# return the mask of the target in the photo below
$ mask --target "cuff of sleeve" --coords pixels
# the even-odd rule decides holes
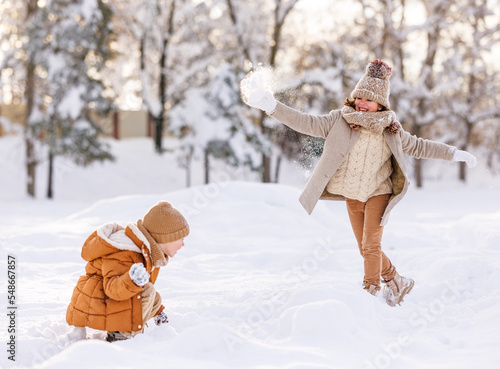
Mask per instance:
[[[448,155],[451,161],[456,161],[455,155],[458,150],[456,147],[452,146],[450,146],[448,150]]]
[[[161,305],[160,307],[154,316],[154,317],[159,315],[165,308],[164,305]]]
[[[266,110],[267,115],[271,117],[276,114],[281,103],[278,101],[276,101],[276,103],[273,109],[268,112]]]

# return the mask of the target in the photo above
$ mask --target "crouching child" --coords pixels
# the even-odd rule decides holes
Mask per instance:
[[[66,313],[66,320],[68,324],[78,327],[86,327],[107,332],[107,341],[125,340],[143,332],[146,322],[153,318],[157,326],[168,322],[160,294],[155,290],[154,284],[157,279],[160,267],[167,265],[168,260],[184,245],[183,240],[189,233],[189,226],[182,214],[167,201],[161,201],[150,209],[146,215],[135,223],[130,223],[125,227],[116,223],[108,223],[101,226],[88,237],[82,248],[82,258],[88,262],[85,268],[86,273],[79,278]]]

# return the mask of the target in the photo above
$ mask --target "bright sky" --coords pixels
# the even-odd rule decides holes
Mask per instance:
[[[350,24],[354,22],[354,12],[361,10],[361,5],[357,2],[350,0],[300,0],[297,4],[294,10],[300,13],[309,13],[308,20],[305,26],[305,32],[311,35],[316,34],[322,38],[331,36],[331,33],[339,23]],[[406,19],[408,23],[413,24],[421,23],[425,17],[425,13],[423,8],[413,1],[410,1],[405,4],[406,10]]]

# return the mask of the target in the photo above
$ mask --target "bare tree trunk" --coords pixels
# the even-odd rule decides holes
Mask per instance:
[[[186,161],[185,165],[186,171],[186,187],[191,187],[191,168],[193,155],[194,151],[194,147],[190,146],[188,150],[188,152],[186,156]]]
[[[155,120],[155,149],[157,153],[161,154],[163,153],[162,144],[162,140],[164,127],[163,118],[163,114],[162,112],[159,116],[155,117],[154,122]]]
[[[280,167],[282,159],[283,154],[279,154],[276,160],[276,166],[275,170],[274,183],[278,183],[279,181]]]
[[[191,163],[189,163],[186,168],[186,187],[191,187]]]
[[[26,82],[25,95],[26,103],[25,126],[26,163],[27,183],[27,194],[32,197],[35,197],[36,173],[37,160],[36,159],[33,140],[29,131],[29,120],[33,110],[35,87],[35,76],[34,72],[35,66],[34,62],[31,58],[27,61],[26,68]],[[38,9],[37,0],[30,0],[27,4],[27,22],[31,18]]]
[[[159,87],[161,108],[158,114],[154,114],[150,106],[148,106],[148,114],[152,119],[154,123],[154,135],[155,149],[158,153],[162,154],[162,140],[163,132],[164,110],[164,96],[163,98],[164,91],[162,88],[162,83],[164,83],[163,74],[164,68],[162,67]],[[141,39],[140,46],[140,68],[142,73],[146,73],[146,65],[145,58],[146,46],[145,48],[146,41],[145,36]],[[164,52],[163,51],[161,59],[163,62],[166,58]],[[149,88],[145,86],[144,88]]]
[[[292,10],[293,6],[287,9],[286,13],[280,16],[281,8],[283,4],[282,0],[275,0],[276,2],[274,17],[273,42],[271,44],[269,59],[269,64],[271,67],[275,67],[277,53],[280,47],[281,35],[282,29],[286,18],[290,11]],[[267,183],[271,182],[271,158],[269,154],[263,151],[262,158],[262,182]],[[264,124],[267,115],[263,111],[258,122],[265,137],[269,137],[270,133],[269,129]]]
[[[210,170],[209,165],[209,153],[207,149],[205,149],[204,152],[204,161],[205,179],[205,184],[206,184],[210,183],[209,174]]]
[[[466,151],[468,146],[468,143],[470,139],[472,127],[472,123],[467,120],[466,121],[466,134],[465,143],[458,149]],[[459,180],[463,182],[466,182],[467,172],[466,163],[464,162],[459,162]]]
[[[465,126],[466,124],[466,132],[465,143],[458,149],[466,151],[468,147],[468,144],[470,140],[471,132],[473,127],[473,123],[466,119]],[[467,170],[466,163],[464,162],[459,162],[459,180],[463,182],[466,182],[467,174]]]
[[[466,163],[464,162],[460,162],[459,165],[459,179],[464,182],[466,181]]]
[[[270,183],[271,181],[271,158],[268,154],[264,153],[262,155],[262,182],[265,183]]]
[[[160,69],[159,93],[161,109],[158,117],[156,121],[156,151],[159,153],[163,153],[162,143],[166,111],[165,113],[165,105],[167,101],[167,73],[168,51],[169,42],[174,32],[174,17],[176,6],[175,0],[171,4],[168,23],[168,30],[167,37],[163,41],[160,63],[161,71]]]
[[[468,85],[467,104],[471,108],[474,104],[475,96],[478,96],[477,91],[477,81],[475,75],[471,74],[469,77]],[[474,123],[469,118],[469,116],[465,116],[465,137],[463,145],[459,148],[462,150],[467,150],[468,145],[470,141],[472,131]],[[459,162],[459,180],[465,183],[466,179],[466,162]],[[477,29],[477,24],[475,24],[475,28]]]
[[[414,169],[414,173],[416,182],[416,187],[418,188],[422,188],[423,186],[423,178],[422,161],[419,159],[415,159]]]
[[[47,198],[52,199],[53,197],[53,165],[54,157],[53,153],[51,149],[49,149],[49,158],[48,163],[49,161],[48,179],[47,194]]]
[[[262,156],[262,182],[265,183],[270,183],[271,181],[271,158],[269,154],[264,150],[263,149]],[[268,137],[269,133],[269,129],[264,125],[264,121],[266,117],[266,113],[262,111],[260,117],[259,122],[260,128],[261,126],[261,131],[264,137]]]
[[[159,114],[155,119],[155,148],[157,153],[162,154],[163,150],[162,146],[164,126],[165,111],[166,95],[167,91],[166,90],[167,79],[166,72],[167,48],[168,40],[163,40],[163,44],[161,57],[160,62],[161,69],[160,70],[160,79],[158,89],[160,104],[161,108]]]
[[[230,18],[233,25],[236,29],[238,26],[238,22],[232,1],[233,0],[226,0],[226,5],[227,3]],[[248,48],[246,47],[242,36],[240,32],[236,31],[236,35],[238,39],[238,43],[242,49],[243,53],[245,57],[248,61],[252,61],[250,55]]]
[[[425,75],[424,82],[425,89],[429,92],[434,88],[434,80],[432,75],[432,71],[435,63],[436,54],[438,49],[438,45],[440,37],[441,26],[438,22],[427,30],[427,38],[428,42],[427,53],[422,69],[422,73]],[[418,117],[424,117],[430,108],[430,102],[427,96],[419,99],[418,110],[419,111],[418,116],[414,122],[413,133],[418,137],[422,137],[422,123],[420,122]],[[421,160],[415,158],[415,164],[414,171],[416,182],[416,186],[420,189],[423,185],[423,172]],[[430,14],[439,14],[444,17],[446,13],[446,6],[441,4],[427,11]]]
[[[417,188],[422,188],[423,186],[423,175],[422,160],[418,159],[414,159],[414,174]],[[413,127],[412,133],[416,135],[418,137],[420,137],[421,131],[421,126],[417,124]]]
[[[176,8],[176,1],[174,0],[171,3],[168,18],[168,30],[162,42],[160,60],[160,73],[158,85],[158,95],[160,107],[158,114],[152,114],[152,109],[148,105],[149,114],[152,118],[155,126],[154,131],[154,135],[155,149],[157,153],[162,154],[164,150],[162,146],[166,113],[165,109],[168,96],[167,90],[168,78],[167,80],[168,62],[168,49],[170,40],[174,32],[174,16]],[[142,73],[145,73],[146,69],[145,54],[146,50],[147,32],[142,37],[140,44],[140,68]]]
[[[35,158],[34,148],[34,144],[31,138],[27,135],[25,138],[26,152],[26,156],[27,190],[28,196],[35,197],[36,172],[36,168],[37,162]]]
[[[281,30],[284,22],[285,16],[281,21],[279,18],[279,13],[282,0],[276,0],[276,4],[274,18],[273,43],[272,41],[269,57],[269,64],[271,67],[275,67],[276,60],[276,56],[279,48],[280,42]],[[271,182],[271,156],[264,151],[262,155],[262,182],[267,183]],[[264,121],[266,118],[265,112],[262,112],[259,122],[264,137],[269,137],[269,129],[264,125]]]
[[[160,63],[161,67],[159,87],[159,92],[160,102],[161,108],[159,114],[155,119],[155,148],[157,153],[162,154],[163,152],[162,143],[164,127],[164,121],[165,113],[164,108],[166,100],[166,72],[165,74],[166,66],[166,61],[167,57],[166,52],[166,48],[165,46],[167,42],[164,40],[163,48]]]

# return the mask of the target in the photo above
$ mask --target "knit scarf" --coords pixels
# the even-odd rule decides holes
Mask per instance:
[[[137,226],[144,235],[150,244],[151,252],[151,257],[153,266],[157,267],[161,267],[167,265],[168,261],[168,257],[162,252],[155,239],[150,235],[149,231],[145,228],[141,219],[137,220]]]
[[[397,134],[402,129],[401,124],[396,120],[396,116],[394,112],[390,110],[386,111],[368,112],[360,112],[349,106],[345,106],[341,109],[341,113],[352,129],[356,130],[362,127],[367,129],[371,132],[377,134],[382,134],[383,130],[387,129],[390,134]]]

